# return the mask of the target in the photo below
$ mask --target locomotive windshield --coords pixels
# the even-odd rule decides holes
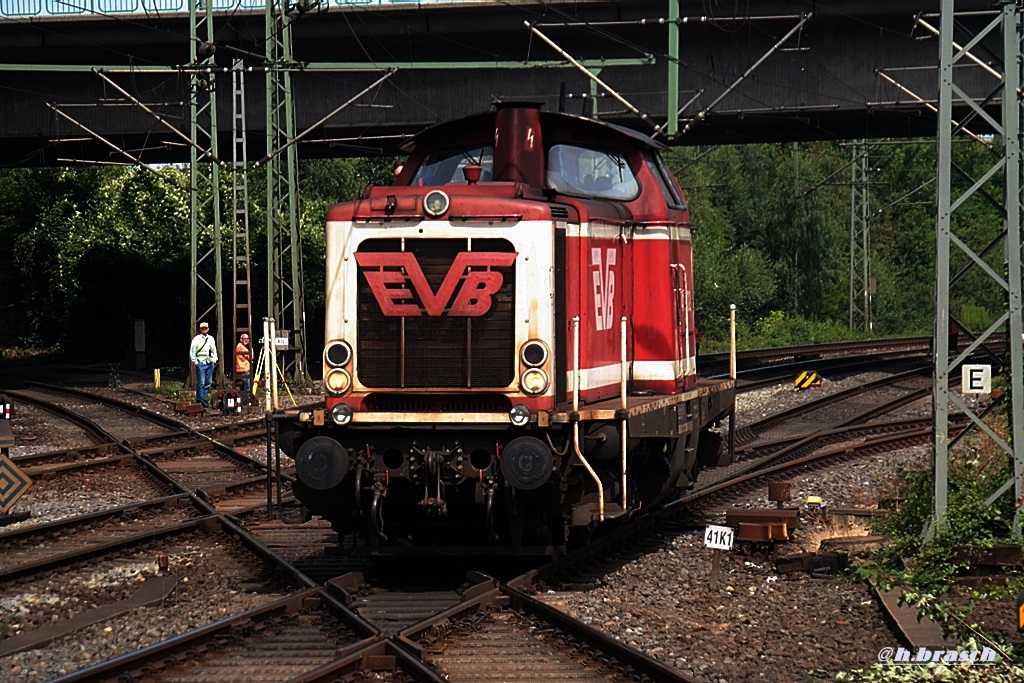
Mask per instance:
[[[643,154],[645,163],[658,184],[660,188],[668,206],[675,209],[686,209],[685,203],[676,186],[671,179],[671,174],[661,157],[646,150]]]
[[[476,146],[475,147],[441,150],[429,153],[424,158],[412,179],[409,185],[430,186],[466,182],[462,170],[466,165],[479,165],[482,169],[480,180],[485,182],[493,179],[493,146]]]
[[[639,193],[639,182],[622,153],[567,144],[557,144],[552,146],[548,152],[546,183],[548,187],[562,194],[623,201],[635,199]]]

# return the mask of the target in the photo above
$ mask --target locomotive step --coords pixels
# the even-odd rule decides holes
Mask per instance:
[[[584,526],[591,523],[600,521],[600,512],[598,503],[594,502],[577,506],[573,509],[572,524],[575,526]],[[604,509],[604,520],[616,519],[624,516],[628,512],[616,503],[606,503]]]

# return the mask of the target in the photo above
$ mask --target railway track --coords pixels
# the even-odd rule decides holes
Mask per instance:
[[[185,663],[190,680],[223,681],[232,668],[245,680],[281,680],[331,662],[366,638],[367,633],[335,628],[345,620],[330,610],[310,616],[311,603],[330,604],[328,596],[288,595],[297,587],[305,591],[316,584],[303,573],[303,568],[324,580],[352,570],[352,562],[324,555],[324,546],[338,541],[330,529],[284,526],[250,519],[252,534],[233,524],[236,515],[266,507],[266,466],[192,430],[145,414],[132,416],[130,423],[88,404],[91,395],[51,401],[51,391],[33,392],[29,400],[51,412],[72,419],[94,441],[100,441],[91,458],[74,462],[72,453],[47,453],[18,459],[38,479],[34,494],[50,489],[63,496],[79,481],[99,500],[87,514],[42,521],[1,532],[0,583],[8,599],[33,605],[37,595],[45,595],[44,608],[10,614],[0,609],[0,656],[26,655],[52,641],[77,637],[101,644],[89,656],[110,658],[113,664],[102,671],[131,670],[118,655],[158,641],[159,660],[145,664],[146,673],[165,669],[172,680],[183,674],[167,662]],[[201,675],[196,653],[222,652],[231,644],[240,644],[235,659],[221,657]],[[142,500],[115,505],[101,494],[106,491],[133,494]],[[223,628],[208,623],[220,614],[238,615],[235,625]],[[108,674],[86,668],[77,674],[84,680],[105,680]],[[126,481],[139,474],[155,487],[136,489]],[[291,558],[286,562],[259,540],[262,536]],[[248,492],[252,505],[239,505],[238,491]],[[187,640],[182,653],[169,660],[166,655]],[[94,474],[116,470],[117,477],[100,480]],[[139,621],[160,623],[161,628],[140,629]],[[139,421],[151,421],[163,426],[153,431]],[[146,448],[133,449],[127,433]],[[270,608],[263,609],[261,596],[272,598]],[[80,413],[102,417],[103,426]],[[224,440],[249,437],[236,431]],[[143,588],[129,593],[144,576]],[[264,625],[252,631],[248,625],[256,621]],[[187,612],[185,622],[171,615]],[[106,633],[127,634],[111,640]],[[239,633],[252,633],[239,642]],[[165,574],[159,571],[165,557]]]
[[[761,441],[767,441],[812,433],[816,431],[865,422],[870,419],[891,413],[912,403],[930,398],[931,385],[930,378],[922,374],[927,368],[916,368],[905,372],[856,386],[846,390],[823,396],[771,414],[739,426],[735,432],[736,443],[740,448],[749,447]]]
[[[108,660],[56,680],[244,681],[283,680],[568,680],[695,680],[559,612],[530,593],[600,551],[626,542],[623,538],[603,537],[585,551],[540,572],[529,572],[505,584],[488,577],[433,592],[386,590],[362,578],[374,571],[367,559],[340,558],[323,551],[341,544],[325,524],[288,525],[245,513],[260,506],[219,505],[233,488],[248,489],[256,500],[265,490],[265,466],[252,475],[236,457],[223,460],[205,436],[167,426],[165,433],[144,434],[95,446],[95,459],[118,458],[161,472],[175,494],[93,513],[87,518],[39,525],[37,537],[21,529],[0,536],[0,545],[14,549],[0,558],[0,585],[32,588],[33,576],[58,577],[61,567],[89,562],[90,555],[122,566],[142,556],[154,567],[162,541],[143,538],[144,528],[158,525],[167,534],[227,534],[236,545],[258,547],[274,560],[259,570],[251,557],[236,550],[198,568],[223,564],[234,568],[225,581],[270,599],[177,634],[138,639],[134,649],[119,655],[97,652]],[[623,533],[635,543],[644,543],[640,530],[673,524],[696,507],[737,490],[858,453],[922,438],[922,421],[869,422],[872,416],[851,409],[845,419],[854,424],[844,436],[833,423],[817,423],[818,438],[839,445],[830,453],[807,453],[806,436],[776,424],[743,441],[742,453],[753,465],[648,517]],[[290,568],[289,580],[265,585],[255,580],[282,558]],[[60,468],[73,463],[36,457],[34,467]],[[790,462],[772,462],[766,454],[791,448]],[[33,537],[53,546],[52,552],[33,547]],[[897,435],[887,442],[871,436],[879,431]],[[119,629],[109,620],[87,628]],[[849,441],[864,441],[864,445],[852,448]],[[239,513],[244,530],[233,522]],[[57,623],[71,620],[65,613]]]
[[[931,439],[931,419],[923,417],[871,422],[870,418],[885,414],[895,407],[917,399],[919,390],[903,386],[904,397],[889,397],[873,406],[867,398],[871,392],[857,392],[862,402],[859,413],[833,415],[833,423],[811,422],[801,434],[794,428],[785,437],[750,441],[740,454],[744,459],[727,468],[703,472],[698,480],[698,488],[662,509],[650,513],[629,526],[609,533],[577,552],[515,579],[512,584],[543,597],[550,592],[548,599],[555,603],[562,603],[566,595],[579,590],[589,591],[603,582],[601,577],[616,570],[631,557],[663,551],[669,538],[707,523],[721,523],[721,516],[735,500],[747,498],[766,489],[768,483],[789,480],[817,470],[841,466],[861,458],[928,443]],[[819,411],[833,402],[815,402],[813,409]],[[805,411],[813,406],[800,406]]]
[[[2,576],[4,595],[32,606],[30,610],[12,616],[4,614],[0,627],[6,638],[0,644],[0,655],[7,655],[74,635],[89,639],[105,632],[138,629],[139,623],[130,613],[145,608],[146,622],[160,627],[146,630],[140,639],[143,644],[175,635],[217,619],[218,615],[235,613],[292,592],[300,576],[266,571],[271,555],[259,556],[250,541],[214,515],[152,529],[103,544],[93,544],[78,551],[15,566]],[[113,639],[105,649],[109,655],[119,639]],[[163,573],[159,567],[165,560],[167,568]],[[94,635],[83,635],[91,628]]]
[[[320,590],[311,589],[248,611],[237,617],[217,622],[201,634],[195,633],[149,648],[133,658],[122,661],[103,674],[106,678],[117,671],[117,678],[143,678],[147,681],[188,681],[192,683],[221,683],[225,681],[284,681],[307,675],[336,661],[339,655],[355,649],[364,639]],[[65,681],[90,680],[100,672],[82,672],[79,676],[66,677]]]
[[[667,665],[544,603],[525,591],[504,583],[482,592],[478,596],[400,633],[400,641],[410,643],[423,660],[435,666],[445,681],[540,681],[544,680],[615,681],[661,681],[687,683],[699,683],[697,679]]]
[[[52,522],[25,526],[0,533],[0,547],[5,548],[0,558],[0,581],[10,576],[22,575],[45,565],[60,564],[102,549],[111,547],[143,536],[154,529],[175,527],[204,513],[196,510],[187,494],[180,494],[104,509],[98,511]]]
[[[908,353],[930,352],[932,338],[923,336],[898,338],[822,343],[736,351],[737,370],[761,368],[779,363],[847,356],[878,355],[894,351]],[[701,354],[697,361],[704,367],[714,371],[719,371],[719,367],[729,363],[729,352]]]
[[[223,464],[247,460],[213,458],[210,442],[174,425],[146,434],[136,421],[126,426],[115,417],[99,425],[91,419],[78,419],[82,429],[107,442],[96,455],[113,454],[78,462],[68,453],[26,457],[42,480],[53,479],[55,490],[67,489],[70,476],[110,468],[142,472],[173,491],[172,495],[94,510],[86,514],[10,529],[0,535],[0,582],[6,595],[47,594],[50,608],[37,611],[38,624],[8,624],[0,656],[21,654],[70,635],[102,641],[104,633],[129,633],[131,645],[119,655],[116,642],[94,651],[109,660],[56,680],[274,680],[308,674],[308,680],[362,680],[369,675],[428,681],[450,680],[423,662],[424,657],[457,679],[480,680],[480,672],[495,670],[493,657],[515,657],[543,651],[517,674],[516,680],[535,680],[544,673],[571,673],[581,680],[691,680],[639,653],[602,639],[600,632],[572,635],[582,624],[567,625],[562,616],[544,614],[543,606],[512,608],[513,594],[488,583],[486,600],[477,599],[482,590],[417,592],[366,590],[354,597],[329,580],[341,573],[324,548],[340,545],[334,532],[322,525],[284,525],[252,516],[245,531],[230,521],[238,509],[213,508],[230,485],[247,485],[246,470]],[[198,601],[185,600],[180,582],[189,581],[189,591],[205,583],[196,580],[196,571],[236,589],[224,593],[266,596],[268,600],[251,608],[223,607],[206,594],[206,622],[220,611],[242,612],[180,633],[146,630],[148,636],[136,634],[140,610],[147,610],[145,621],[174,622],[155,607],[155,600],[175,612],[198,609]],[[291,582],[262,582],[266,569],[239,547],[224,548],[223,529],[234,545],[272,549],[289,556]],[[96,609],[86,607],[81,591],[95,590],[87,578],[99,577],[112,584]],[[303,570],[324,576],[325,588],[288,595],[288,585],[312,585]],[[74,406],[51,400],[46,410],[72,412],[85,397],[75,396]],[[402,641],[398,633],[429,623],[414,640]],[[458,605],[463,616],[450,627],[440,627]],[[128,592],[136,577],[145,577],[146,591]],[[123,481],[98,483],[100,489],[123,487]],[[500,641],[480,649],[479,643],[501,635]],[[133,448],[125,430],[146,446]],[[636,671],[637,666],[658,673],[652,677]],[[476,648],[476,655],[467,657],[464,647]],[[47,402],[44,396],[32,395],[39,405]],[[444,647],[436,638],[444,630]],[[482,634],[469,627],[480,623]]]
[[[24,505],[32,511],[38,500],[52,500],[76,489],[99,493],[93,510],[150,499],[170,492],[190,491],[214,505],[216,511],[239,516],[267,508],[271,475],[276,484],[277,474],[260,460],[243,454],[227,444],[248,441],[259,443],[265,439],[265,427],[257,428],[263,420],[252,420],[238,424],[211,429],[209,434],[199,434],[195,429],[170,418],[112,399],[73,389],[34,385],[42,388],[8,393],[75,424],[98,443],[84,455],[80,449],[14,457],[14,462],[39,483],[26,494]],[[290,500],[291,470],[287,468],[280,473],[281,500]],[[30,522],[53,521],[54,506],[50,503],[47,514],[35,514]]]
[[[932,341],[932,336],[909,337],[835,342],[737,351],[737,371],[769,370],[783,364],[792,369],[792,364],[804,362],[816,363],[845,358],[855,361],[875,359],[888,359],[897,354],[930,357]],[[730,357],[729,352],[700,354],[697,360],[703,374],[715,375],[728,372]],[[1003,337],[990,338],[986,353],[1000,352],[1005,341]],[[955,348],[962,350],[972,341],[964,335],[959,335]]]

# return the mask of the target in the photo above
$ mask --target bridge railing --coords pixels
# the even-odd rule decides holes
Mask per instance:
[[[188,12],[189,0],[0,0],[0,17],[15,18],[44,16],[107,15],[175,13]],[[408,4],[451,4],[461,2],[471,2],[480,0],[327,0],[328,6],[345,7],[382,6]],[[214,11],[259,10],[266,7],[265,0],[211,0]]]

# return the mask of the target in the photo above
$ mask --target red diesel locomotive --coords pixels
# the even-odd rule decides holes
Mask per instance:
[[[310,511],[329,519],[340,534],[352,534],[356,551],[557,553],[574,535],[584,539],[600,524],[670,500],[693,483],[701,467],[725,464],[721,438],[708,428],[727,415],[733,403],[733,382],[697,379],[690,218],[682,191],[660,156],[661,143],[626,128],[528,105],[504,104],[490,112],[430,127],[411,140],[394,186],[368,187],[360,200],[334,206],[327,216],[327,291],[324,410],[303,411],[282,425],[281,445],[297,462],[296,495]]]

